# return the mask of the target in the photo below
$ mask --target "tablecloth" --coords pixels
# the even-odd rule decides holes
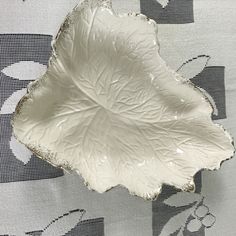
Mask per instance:
[[[162,193],[156,201],[147,201],[129,194],[127,190],[121,187],[117,187],[103,194],[88,190],[81,177],[75,174],[70,174],[52,166],[34,155],[14,139],[10,122],[15,107],[20,98],[26,93],[26,88],[28,83],[38,78],[45,72],[51,51],[51,41],[68,12],[77,4],[79,0],[0,0],[0,102],[1,114],[0,151],[0,235],[11,235],[86,236],[223,236],[236,236],[236,159],[234,158],[224,163],[219,171],[202,171],[196,175],[195,180],[197,188],[195,193],[184,193],[165,185]],[[216,123],[223,124],[232,135],[236,136],[236,27],[236,1],[230,0],[113,0],[113,6],[117,12],[140,12],[157,21],[159,29],[158,35],[161,47],[161,55],[171,67],[208,92],[210,99],[215,100],[215,112],[212,117]]]

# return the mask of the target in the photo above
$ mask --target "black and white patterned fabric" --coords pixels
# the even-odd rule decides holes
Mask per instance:
[[[236,190],[234,186],[236,161],[233,159],[223,164],[221,170],[216,172],[204,171],[196,175],[195,180],[197,188],[195,193],[184,193],[167,186],[156,201],[145,201],[140,198],[129,195],[128,191],[120,187],[115,188],[103,194],[88,190],[80,176],[66,173],[39,159],[26,148],[17,142],[12,135],[10,121],[16,105],[20,98],[25,94],[28,83],[38,78],[45,72],[51,51],[51,42],[65,16],[79,1],[75,0],[0,0],[0,107],[1,111],[0,122],[0,235],[11,236],[31,235],[36,236],[166,236],[208,236],[223,235],[232,236],[236,235],[236,226],[234,222],[236,218]],[[215,104],[213,118],[217,123],[223,124],[232,135],[236,135],[236,111],[235,107],[236,91],[236,33],[235,29],[236,17],[236,4],[234,0],[113,0],[113,6],[119,12],[140,12],[157,21],[159,25],[159,38],[161,46],[161,54],[170,66],[207,92],[210,99],[214,100]]]

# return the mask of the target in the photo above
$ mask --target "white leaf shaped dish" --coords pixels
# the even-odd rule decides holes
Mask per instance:
[[[102,193],[118,185],[125,186],[131,193],[147,199],[154,199],[160,192],[163,184],[172,185],[182,190],[193,191],[194,185],[193,176],[201,169],[218,169],[223,161],[233,156],[234,149],[230,135],[220,126],[213,123],[211,119],[212,107],[203,93],[188,80],[184,79],[167,66],[165,62],[160,58],[156,23],[143,15],[132,14],[118,15],[112,10],[110,1],[89,0],[81,3],[68,15],[53,43],[53,54],[50,59],[47,71],[40,79],[30,84],[28,92],[18,104],[12,123],[16,138],[41,158],[45,159],[54,165],[75,170],[84,178],[85,182],[90,188]]]

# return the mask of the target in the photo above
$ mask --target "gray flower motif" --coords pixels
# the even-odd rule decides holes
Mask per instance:
[[[71,211],[70,211],[54,219],[46,226],[42,229],[29,232],[26,232],[25,235],[40,236],[46,236],[55,235],[55,233],[58,235],[64,235],[70,231],[72,230],[72,228],[76,226],[82,219],[86,211],[83,209],[76,209]]]
[[[186,231],[193,232],[198,232],[201,228],[205,229],[209,228],[213,226],[215,222],[215,215],[211,214],[208,207],[204,203],[204,197],[199,194],[195,194],[178,192],[170,197],[163,202],[168,206],[175,207],[181,207],[185,209],[179,213],[171,218],[165,225],[161,231],[160,236],[168,236],[172,234],[177,232],[177,236],[185,236]]]
[[[43,75],[43,74],[46,70],[47,67],[37,62],[31,61],[20,61],[18,62],[10,65],[2,69],[1,72],[6,75],[8,79],[27,80],[32,81],[38,78]],[[17,141],[13,135],[12,136],[10,142],[10,147],[12,151],[12,152],[16,158],[24,163],[24,165],[28,163],[30,161],[32,154],[33,153],[22,144]],[[14,113],[15,109],[16,106],[19,101],[27,91],[26,87],[16,91],[12,93],[10,97],[5,100],[1,108],[1,115],[6,114],[10,114]]]
[[[163,8],[165,8],[168,4],[170,0],[155,0],[159,3],[160,3]]]

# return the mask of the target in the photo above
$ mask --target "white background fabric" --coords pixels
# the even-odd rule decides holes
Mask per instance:
[[[86,218],[105,217],[105,236],[152,236],[152,202],[148,202],[134,196],[130,196],[126,190],[118,187],[102,195],[88,190],[79,176],[65,174],[67,175],[53,179],[20,182],[0,183],[0,234],[25,235],[25,232],[43,228],[52,219],[74,208],[86,208]],[[215,121],[224,125],[227,130],[236,137],[236,110],[235,106],[236,98],[236,33],[235,29],[236,19],[236,4],[234,0],[194,0],[194,23],[186,24],[159,24],[159,38],[161,46],[161,55],[173,69],[177,69],[184,62],[199,55],[210,55],[209,66],[225,66],[226,103],[227,119]],[[22,34],[22,33],[55,35],[60,25],[67,14],[78,2],[77,0],[24,0],[0,0],[0,34]],[[201,196],[204,196],[205,203],[216,218],[214,226],[204,231],[206,236],[235,236],[236,232],[236,189],[235,185],[236,177],[236,160],[235,158],[223,164],[222,169],[216,172],[203,171]],[[140,12],[140,0],[114,0],[114,8],[121,12],[131,11]],[[168,235],[167,231],[162,235]]]

